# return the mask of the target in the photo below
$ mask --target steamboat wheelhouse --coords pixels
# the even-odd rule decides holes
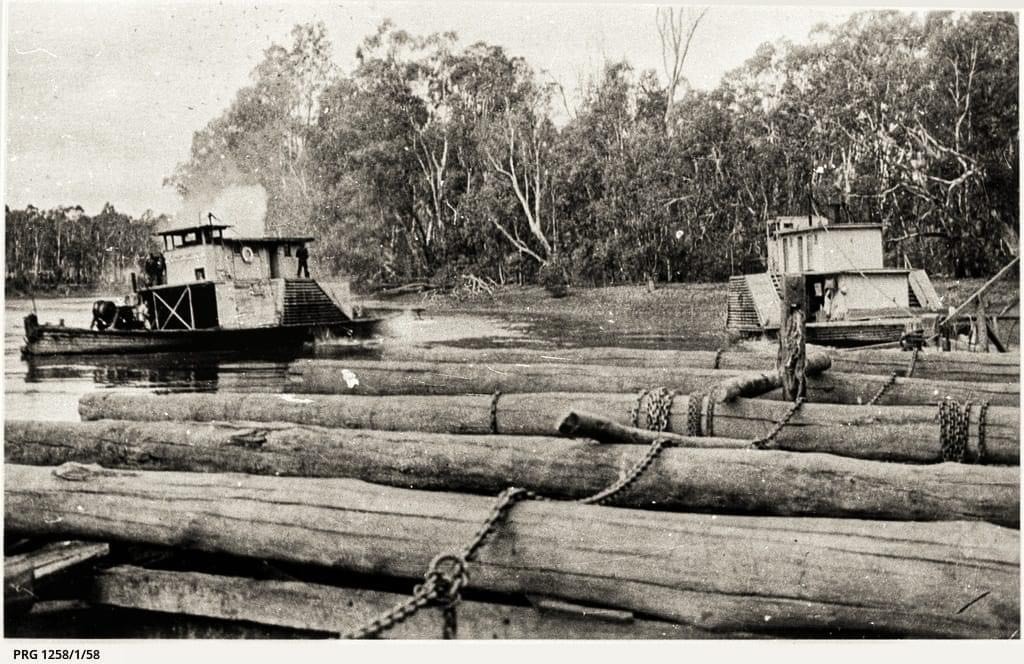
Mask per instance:
[[[774,335],[780,327],[783,276],[800,275],[805,276],[808,341],[831,345],[860,345],[897,341],[907,329],[934,324],[941,302],[925,271],[920,269],[885,267],[884,261],[883,225],[867,223],[832,223],[824,216],[777,217],[768,221],[766,228],[767,272],[737,276],[730,278],[727,329],[742,336]]]

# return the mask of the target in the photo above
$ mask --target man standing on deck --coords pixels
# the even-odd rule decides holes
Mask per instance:
[[[302,278],[303,271],[305,274],[305,278],[310,278],[308,263],[309,252],[305,245],[301,245],[296,253],[297,261],[298,261],[297,278]]]

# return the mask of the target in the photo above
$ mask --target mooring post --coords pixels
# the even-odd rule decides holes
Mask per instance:
[[[975,309],[974,331],[975,343],[973,350],[977,352],[989,353],[989,337],[985,295],[979,295],[976,302]]]
[[[793,401],[801,397],[806,397],[806,378],[805,374],[806,354],[806,328],[807,296],[804,276],[785,276],[783,284],[781,320],[779,335],[779,349],[777,357],[777,369],[782,376],[783,394],[786,399]]]

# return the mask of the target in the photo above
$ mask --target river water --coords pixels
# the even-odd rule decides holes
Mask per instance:
[[[270,356],[249,357],[239,354],[184,353],[110,356],[77,355],[45,358],[22,358],[20,349],[24,342],[23,317],[32,311],[33,303],[26,299],[8,299],[5,303],[4,334],[4,418],[16,419],[78,421],[78,398],[87,392],[112,389],[151,392],[181,391],[196,392],[226,390],[281,389],[288,364],[297,356]],[[386,330],[386,339],[350,346],[332,347],[332,356],[372,357],[373,348],[383,343],[400,344],[452,343],[484,347],[493,347],[524,340],[524,324],[489,317],[466,314],[420,315],[410,312],[390,320]],[[34,302],[40,322],[56,323],[62,319],[68,327],[89,327],[93,298],[40,299]]]

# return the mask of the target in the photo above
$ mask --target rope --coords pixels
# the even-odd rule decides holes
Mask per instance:
[[[798,397],[784,417],[777,423],[769,434],[759,439],[752,441],[751,447],[758,449],[768,449],[777,436],[804,403],[804,397]]]
[[[498,424],[497,419],[498,401],[502,395],[502,391],[496,391],[492,396],[490,407],[490,429],[492,434],[498,434]]]

